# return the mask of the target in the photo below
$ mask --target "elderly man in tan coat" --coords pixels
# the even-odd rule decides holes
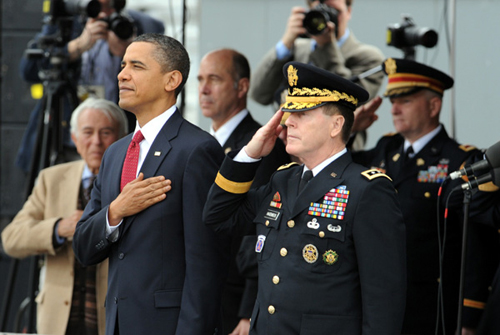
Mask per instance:
[[[45,255],[45,278],[41,283],[41,290],[37,298],[37,332],[43,334],[70,335],[87,334],[104,335],[105,325],[104,304],[107,288],[108,265],[106,260],[94,267],[82,267],[75,259],[71,244],[76,225],[83,212],[94,179],[98,172],[102,157],[106,149],[114,142],[126,134],[128,127],[124,112],[115,104],[103,99],[89,98],[76,108],[71,117],[71,135],[82,160],[52,166],[41,171],[30,196],[21,210],[3,231],[1,236],[5,252],[12,257],[21,258],[33,255]]]

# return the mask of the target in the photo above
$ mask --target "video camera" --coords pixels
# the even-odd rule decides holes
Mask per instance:
[[[318,35],[322,33],[327,26],[327,22],[332,21],[335,25],[335,33],[337,36],[338,26],[338,12],[335,8],[327,6],[322,2],[307,12],[303,20],[303,25],[309,34],[314,35]]]

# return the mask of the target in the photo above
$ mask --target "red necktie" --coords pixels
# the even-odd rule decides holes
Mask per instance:
[[[140,147],[140,142],[145,138],[139,129],[134,136],[128,148],[126,156],[124,162],[122,171],[121,180],[120,190],[123,190],[124,186],[128,183],[136,178],[137,174],[137,168],[139,159]]]

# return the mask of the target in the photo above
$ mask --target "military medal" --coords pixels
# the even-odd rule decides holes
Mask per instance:
[[[339,256],[338,255],[336,252],[337,251],[333,251],[330,249],[323,254],[323,259],[324,263],[328,265],[332,265],[337,262]]]
[[[313,263],[317,261],[318,257],[318,250],[315,246],[311,244],[307,244],[303,249],[303,257],[305,261],[312,264]]]
[[[311,222],[310,220],[307,224],[307,227],[313,229],[318,229],[320,226],[320,224],[318,223],[316,218],[313,218]]]
[[[327,227],[328,230],[332,232],[341,232],[342,229],[340,225],[337,225],[335,226],[331,224],[330,223]]]
[[[322,203],[311,203],[308,212],[309,215],[336,219],[340,220],[344,219],[345,212],[349,196],[350,191],[346,189],[346,186],[342,185],[332,189],[324,196]]]

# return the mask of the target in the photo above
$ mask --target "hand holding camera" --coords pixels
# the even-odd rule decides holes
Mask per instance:
[[[84,28],[80,36],[73,40],[68,43],[68,51],[70,56],[70,60],[75,60],[79,58],[82,53],[90,49],[95,43],[99,39],[107,39],[108,33],[108,24],[99,18],[104,18],[105,14],[101,12],[97,18],[88,18]]]
[[[338,11],[334,8],[321,3],[308,11],[301,7],[293,7],[287,25],[286,31],[282,38],[284,45],[290,50],[293,46],[294,42],[297,37],[309,37],[315,39],[319,46],[322,46],[333,42],[336,38],[338,19]]]

